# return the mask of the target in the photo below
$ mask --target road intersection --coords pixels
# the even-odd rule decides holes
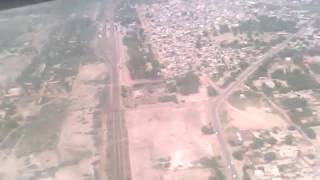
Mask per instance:
[[[216,98],[212,99],[213,103],[211,101],[213,113],[212,119],[217,138],[219,142],[222,152],[222,156],[229,171],[229,177],[235,180],[241,179],[238,174],[235,166],[232,159],[233,159],[224,136],[223,129],[221,118],[221,114],[223,107],[227,100],[229,96],[239,88],[258,68],[277,54],[287,47],[288,43],[295,37],[299,36],[300,34],[304,33],[304,28],[297,33],[290,36],[284,41],[276,46],[272,48],[262,56],[261,56],[252,64],[239,75],[237,79],[226,88],[220,91],[220,94]]]

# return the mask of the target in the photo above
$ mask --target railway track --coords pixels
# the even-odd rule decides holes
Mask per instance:
[[[128,143],[127,132],[124,119],[123,117],[124,111],[121,105],[121,96],[120,79],[120,75],[118,70],[118,66],[120,59],[120,47],[119,49],[120,39],[118,29],[112,20],[110,23],[110,30],[109,35],[110,43],[113,48],[111,48],[111,63],[110,61],[111,69],[111,88],[109,100],[110,104],[108,123],[108,136],[109,142],[108,155],[109,161],[108,170],[108,180],[131,180],[130,171],[128,147]]]
[[[106,167],[107,165],[106,171],[107,177],[101,177],[102,179],[115,180],[131,180],[128,139],[128,137],[124,117],[124,110],[121,104],[121,96],[120,75],[118,65],[121,60],[121,56],[120,45],[121,38],[119,34],[119,30],[117,26],[114,21],[114,16],[117,5],[122,1],[108,0],[107,5],[106,12],[103,24],[103,33],[101,37],[102,45],[105,50],[106,63],[109,67],[110,71],[110,82],[107,82],[106,91],[110,93],[106,100],[107,104],[106,109],[107,118],[105,119],[107,126],[107,131],[106,135],[107,142],[102,143],[107,143],[106,148]]]

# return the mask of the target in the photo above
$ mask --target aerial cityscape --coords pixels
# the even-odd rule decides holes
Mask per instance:
[[[320,0],[126,0],[55,0],[0,10],[0,137],[0,180],[297,180],[320,180]]]

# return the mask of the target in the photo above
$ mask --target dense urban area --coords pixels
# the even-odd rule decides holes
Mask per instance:
[[[320,0],[130,0],[126,1],[106,0],[87,1],[82,0],[57,1],[0,11],[0,74],[0,180],[103,180],[316,180],[320,178]]]

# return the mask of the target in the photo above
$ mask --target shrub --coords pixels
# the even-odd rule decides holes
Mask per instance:
[[[260,138],[254,138],[253,141],[252,145],[251,143],[251,148],[254,149],[259,149],[263,147],[264,145],[264,141]]]
[[[276,160],[276,154],[273,152],[269,152],[265,154],[264,157],[265,161],[271,162],[270,161]]]
[[[183,76],[177,79],[177,85],[179,90],[181,94],[186,95],[195,94],[193,93],[198,93],[200,84],[200,81],[198,76],[192,72],[188,72]]]
[[[161,102],[173,102],[178,103],[178,99],[177,99],[176,95],[166,95],[164,96],[160,96],[158,100]]]
[[[316,134],[313,129],[305,126],[302,126],[301,129],[310,139],[316,139]]]
[[[213,97],[217,95],[218,93],[217,92],[213,87],[209,86],[207,88],[207,93],[209,97]]]
[[[239,150],[240,151],[234,151],[232,154],[234,158],[240,161],[243,160],[244,156],[244,152]]]
[[[285,142],[284,140],[285,144],[289,145],[292,145],[293,143],[293,136],[291,135],[287,135],[285,138]]]
[[[209,135],[214,133],[214,130],[212,126],[203,126],[201,129],[202,133],[206,135]]]
[[[169,83],[167,83],[166,86],[167,91],[171,93],[177,92],[177,87],[175,83],[171,82]]]
[[[271,137],[269,138],[268,138],[264,141],[267,141],[265,142],[271,145],[273,145],[277,144],[277,140],[275,138]]]

